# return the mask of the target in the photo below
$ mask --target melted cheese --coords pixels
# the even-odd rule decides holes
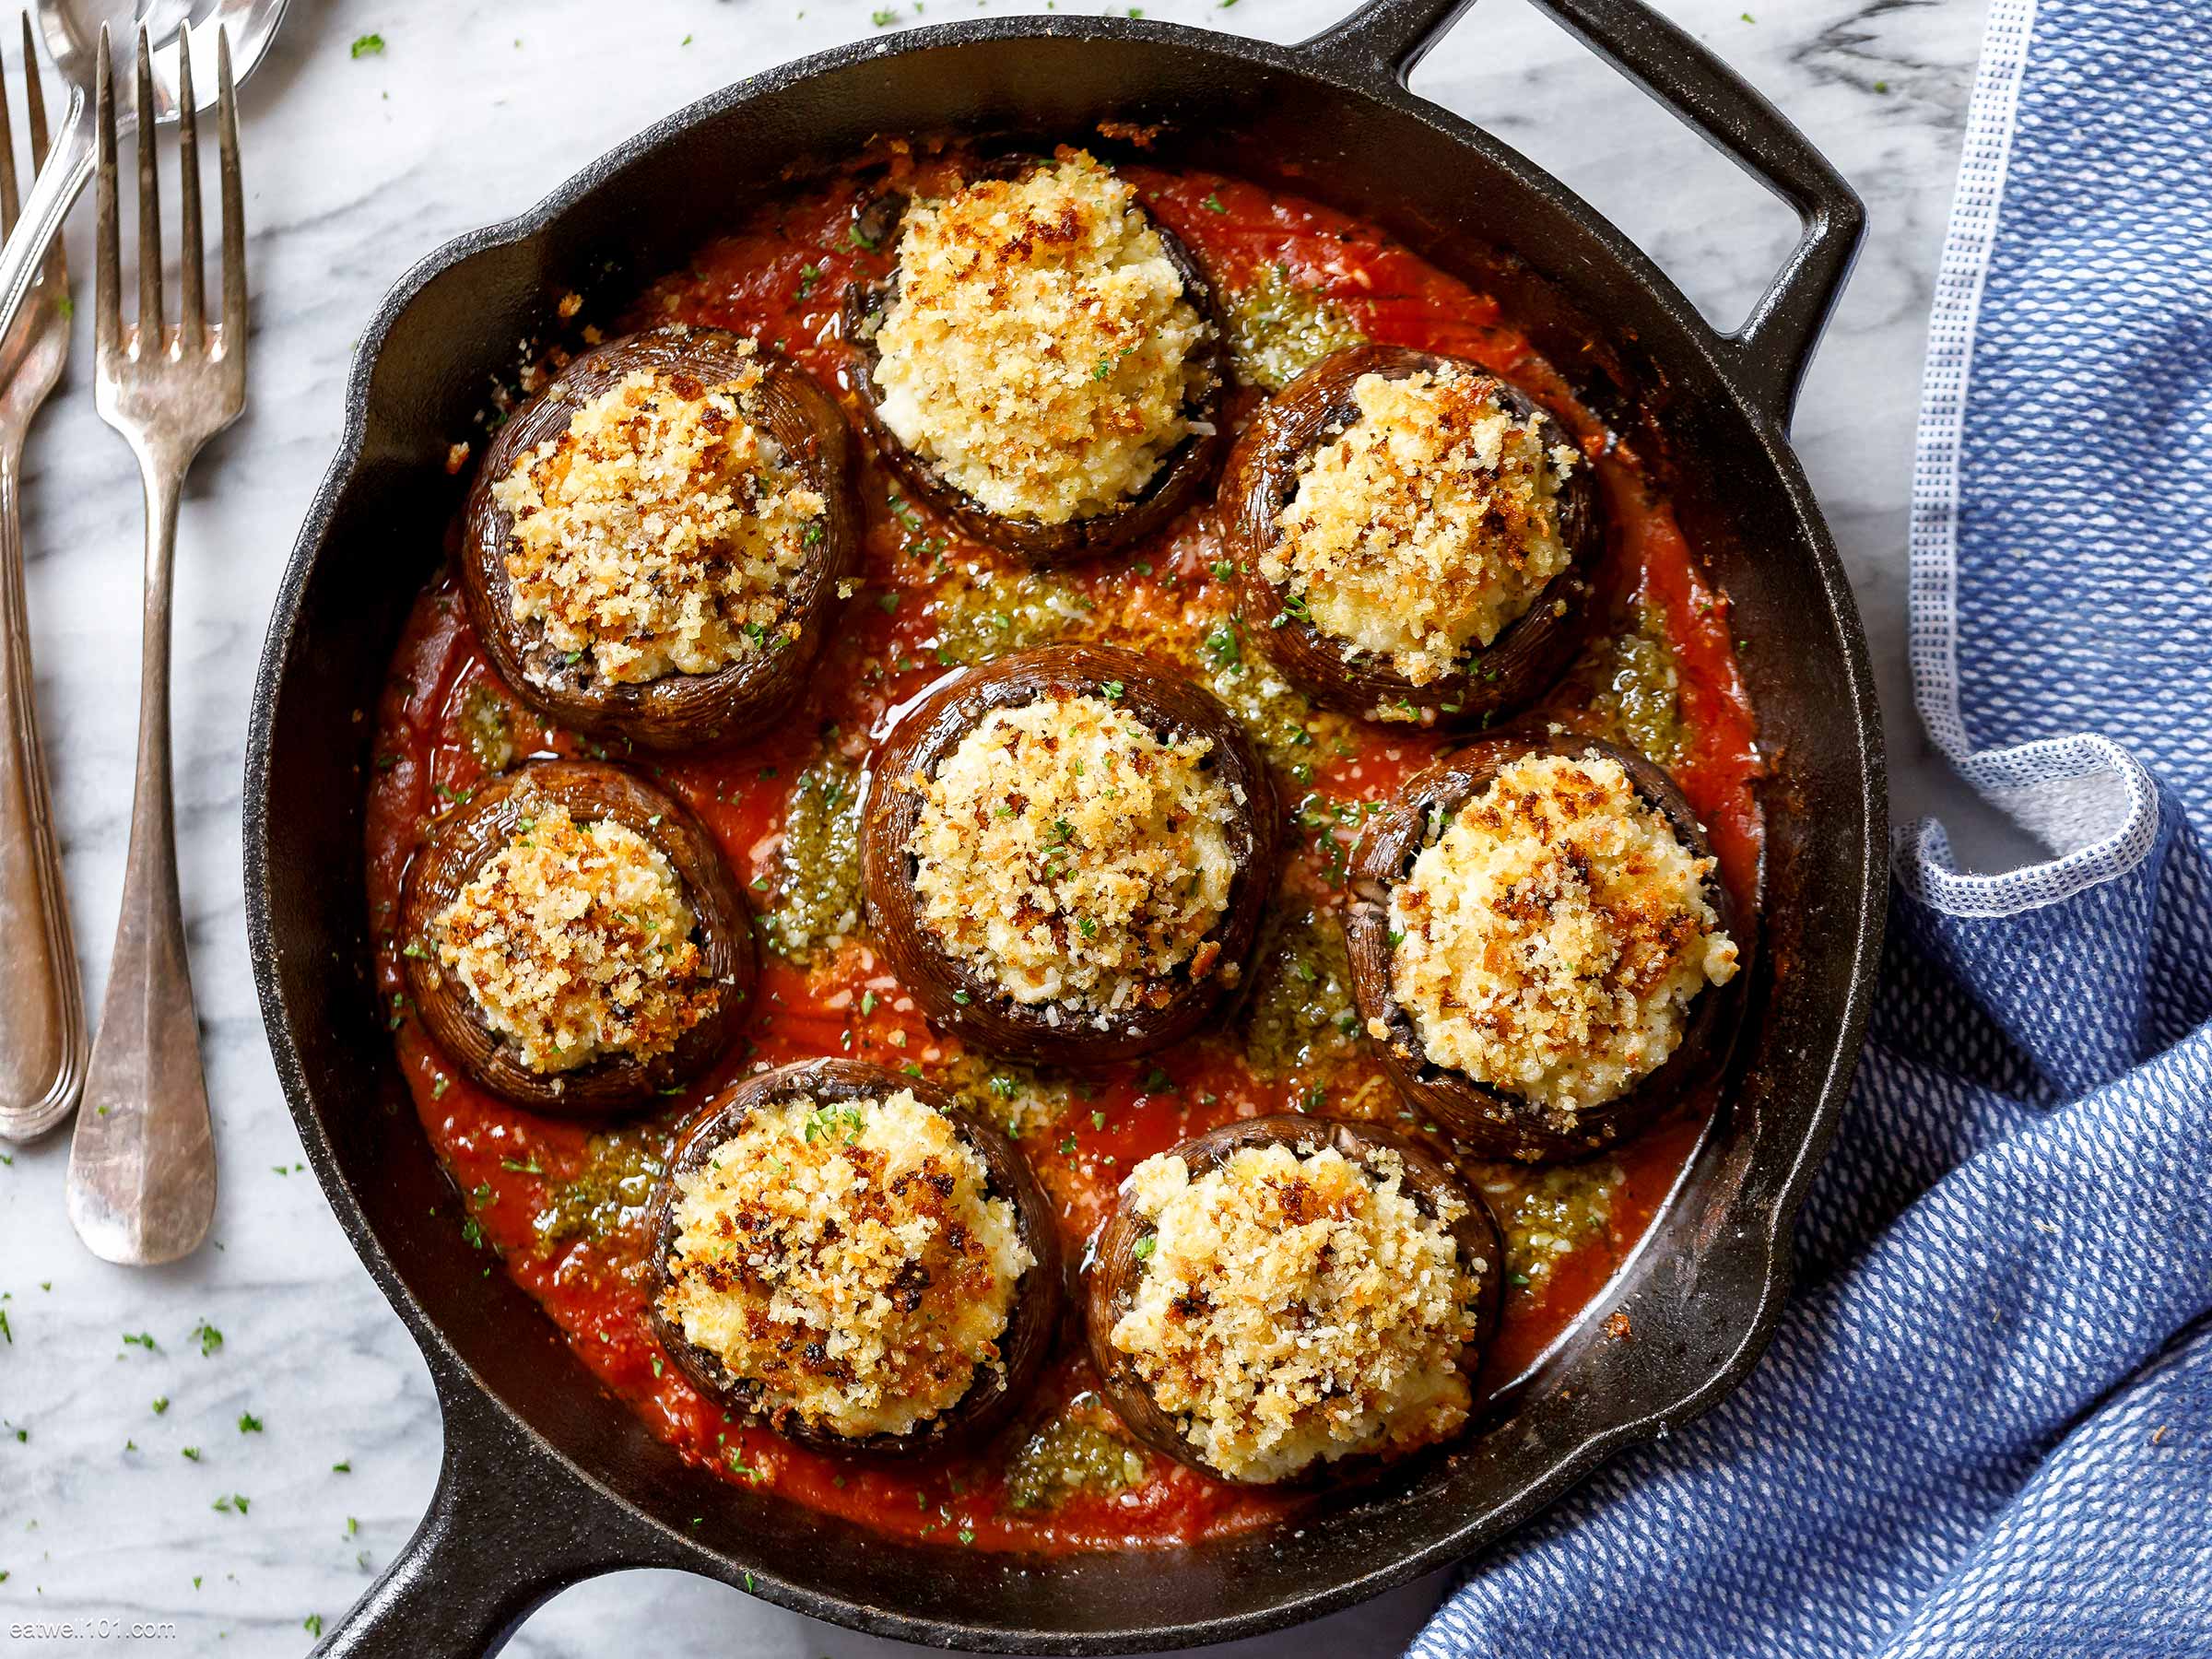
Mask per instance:
[[[1447,675],[1468,648],[1488,646],[1572,559],[1559,535],[1558,497],[1577,457],[1564,444],[1546,451],[1537,417],[1517,419],[1496,402],[1496,382],[1461,368],[1399,378],[1363,373],[1352,385],[1359,418],[1301,460],[1295,495],[1277,518],[1277,535],[1260,556],[1261,572],[1288,592],[1291,614],[1309,617],[1318,630],[1387,663],[1415,686]]]
[[[1030,1005],[1076,1004],[1100,1014],[1168,997],[1167,976],[1189,963],[1194,978],[1210,970],[1218,947],[1206,939],[1226,911],[1236,865],[1230,835],[1241,802],[1206,761],[1212,742],[1198,735],[1166,744],[1135,714],[1100,696],[1085,694],[987,712],[941,763],[935,777],[909,780],[924,799],[910,842],[922,921],[949,953],[997,982],[1014,1000]]]
[[[672,673],[708,674],[782,645],[799,630],[788,601],[791,582],[824,533],[825,502],[754,416],[761,370],[749,364],[737,377],[712,388],[664,371],[636,371],[576,410],[565,433],[524,453],[491,493],[513,522],[506,561],[515,620],[541,626],[545,643],[571,665],[590,659],[590,673],[613,682],[643,683]]]
[[[430,923],[429,945],[440,968],[457,976],[493,1029],[535,1073],[563,1073],[611,1053],[643,1060],[665,1052],[717,1007],[718,991],[703,978],[705,957],[693,936],[698,920],[666,856],[635,830],[608,819],[577,825],[565,806],[545,803],[521,820],[518,830]]]
[[[848,1437],[905,1433],[959,1404],[983,1372],[1004,1367],[1000,1347],[1020,1277],[1033,1265],[1010,1200],[989,1195],[987,1166],[944,1115],[903,1089],[882,1100],[821,1105],[803,1098],[759,1108],[700,1168],[675,1178],[674,1242],[660,1309],[693,1346],[713,1356],[732,1376],[758,1385],[760,1409],[773,1422],[794,1415],[815,1429]]]
[[[1419,854],[1391,899],[1393,995],[1408,1010],[1430,1060],[1545,1108],[1559,1129],[1571,1133],[1577,1112],[1618,1097],[1664,1063],[1679,1044],[1689,1002],[1707,985],[1724,983],[1736,972],[1736,949],[1703,894],[1714,861],[1690,857],[1661,814],[1640,800],[1619,763],[1594,752],[1576,759],[1535,755],[1510,763]]]
[[[1179,1157],[1158,1154],[1137,1166],[1126,1200],[1153,1230],[1134,1296],[1110,1334],[1164,1411],[1180,1418],[1189,1441],[1213,1468],[1242,1481],[1279,1481],[1316,1463],[1357,1453],[1398,1453],[1450,1437],[1466,1421],[1471,1391],[1459,1361],[1474,1333],[1480,1279],[1500,1264],[1462,1260],[1448,1221],[1426,1216],[1402,1187],[1403,1169],[1394,1153],[1379,1151],[1366,1167],[1328,1147],[1301,1158],[1287,1146],[1243,1148],[1195,1181]]]
[[[1101,512],[1138,494],[1191,429],[1184,408],[1206,384],[1190,356],[1211,334],[1131,187],[1084,152],[1063,150],[1056,163],[1016,180],[979,180],[943,201],[917,201],[905,212],[897,253],[899,289],[877,333],[874,379],[881,418],[909,451],[993,514],[1053,525]]]

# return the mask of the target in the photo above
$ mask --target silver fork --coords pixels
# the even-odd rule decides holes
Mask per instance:
[[[177,323],[165,325],[153,92],[147,32],[138,32],[135,88],[139,197],[138,320],[127,332],[122,324],[115,112],[108,34],[101,30],[97,79],[97,407],[131,445],[141,465],[147,514],[140,724],[132,829],[112,965],[72,1148],[66,1206],[77,1232],[93,1253],[112,1262],[144,1265],[178,1259],[199,1245],[212,1219],[218,1177],[176,873],[171,768],[169,668],[173,551],[182,482],[199,449],[241,413],[245,397],[246,300],[243,223],[229,37],[218,43],[223,274],[219,323],[206,321],[196,135],[188,53],[180,54],[182,300]]]
[[[76,959],[37,724],[24,582],[20,514],[22,450],[28,429],[65,366],[70,334],[67,276],[57,240],[0,352],[0,938],[7,939],[10,968],[6,994],[0,997],[0,1136],[26,1141],[56,1124],[76,1103],[84,1077],[88,1042]],[[48,166],[47,114],[29,13],[21,26],[33,177]],[[19,207],[13,139],[6,98],[0,95],[0,235],[15,228]]]

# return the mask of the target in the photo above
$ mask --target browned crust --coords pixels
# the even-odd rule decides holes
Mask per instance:
[[[1324,359],[1264,405],[1230,453],[1219,496],[1225,540],[1236,568],[1241,615],[1290,681],[1319,702],[1357,713],[1407,704],[1446,725],[1477,725],[1532,704],[1567,670],[1583,633],[1592,574],[1604,546],[1603,514],[1590,467],[1573,470],[1560,497],[1560,535],[1572,560],[1494,641],[1437,680],[1417,687],[1378,658],[1357,651],[1286,611],[1287,588],[1265,579],[1259,560],[1277,536],[1277,520],[1296,493],[1300,465],[1312,452],[1359,417],[1351,388],[1367,372],[1395,379],[1456,365],[1495,384],[1500,403],[1519,417],[1539,416],[1545,446],[1573,443],[1568,434],[1524,393],[1467,361],[1404,347],[1369,345],[1348,348]]]
[[[1704,896],[1739,951],[1739,971],[1725,985],[1707,987],[1697,995],[1679,1046],[1658,1068],[1622,1096],[1578,1113],[1576,1131],[1564,1135],[1533,1104],[1430,1061],[1410,1015],[1391,994],[1388,906],[1391,889],[1404,879],[1422,848],[1431,814],[1445,824],[1507,764],[1531,753],[1576,757],[1594,749],[1621,765],[1640,797],[1661,813],[1691,857],[1711,858],[1712,848],[1695,812],[1665,771],[1641,753],[1596,739],[1535,729],[1487,736],[1453,752],[1408,782],[1398,798],[1370,821],[1351,859],[1352,899],[1345,921],[1354,1000],[1362,1023],[1381,1019],[1387,1034],[1373,1044],[1404,1095],[1431,1115],[1462,1149],[1475,1156],[1540,1161],[1583,1157],[1634,1132],[1724,1068],[1751,976],[1756,940],[1716,867],[1702,882]]]
[[[1301,1158],[1331,1147],[1365,1166],[1377,1149],[1396,1151],[1405,1170],[1404,1189],[1430,1218],[1438,1218],[1444,1197],[1457,1199],[1465,1213],[1451,1228],[1464,1262],[1486,1262],[1478,1288],[1477,1330],[1462,1353],[1460,1367],[1472,1382],[1500,1318],[1505,1241],[1488,1203],[1453,1170],[1402,1135],[1374,1124],[1284,1113],[1224,1124],[1185,1142],[1166,1155],[1181,1159],[1195,1181],[1246,1147],[1283,1144]],[[1176,1417],[1160,1408],[1129,1356],[1112,1345],[1110,1334],[1135,1295],[1145,1266],[1134,1252],[1150,1230],[1124,1194],[1098,1235],[1085,1276],[1087,1339],[1102,1393],[1132,1432],[1146,1444],[1218,1479],[1279,1489],[1347,1484],[1371,1475],[1394,1459],[1379,1453],[1318,1462],[1295,1477],[1274,1483],[1238,1482],[1204,1462]]]
[[[722,1406],[813,1451],[901,1458],[981,1439],[1003,1424],[1030,1394],[1052,1348],[1063,1303],[1064,1267],[1053,1210],[1021,1154],[996,1128],[968,1112],[945,1090],[916,1077],[865,1062],[827,1057],[752,1076],[724,1092],[687,1131],[658,1185],[651,1207],[652,1325],[671,1357],[700,1389]],[[990,1192],[1013,1203],[1018,1234],[1035,1260],[1017,1286],[1001,1347],[1004,1369],[982,1375],[951,1408],[906,1433],[850,1438],[812,1427],[790,1414],[771,1422],[759,1411],[755,1386],[729,1372],[715,1357],[690,1344],[661,1310],[676,1234],[673,1208],[676,1180],[700,1168],[715,1147],[736,1133],[754,1110],[803,1095],[825,1103],[883,1099],[904,1089],[946,1116],[985,1164]]]
[[[1206,371],[1206,388],[1185,409],[1187,418],[1209,429],[1189,434],[1168,456],[1139,493],[1116,508],[1059,524],[1009,519],[991,512],[941,477],[929,464],[909,451],[880,418],[874,373],[878,359],[874,332],[896,297],[900,276],[896,265],[881,279],[856,276],[845,290],[842,331],[855,356],[851,376],[866,425],[880,452],[908,488],[967,535],[1041,565],[1067,562],[1121,548],[1167,525],[1201,493],[1228,444],[1220,410],[1226,389],[1225,335],[1211,285],[1184,242],[1158,218],[1152,219],[1165,252],[1182,279],[1186,297],[1211,326],[1210,335],[1191,359]],[[873,199],[859,215],[879,244],[894,253],[908,200],[895,192]],[[1044,163],[1038,156],[1001,157],[970,170],[969,178],[1014,177]]]
[[[1133,1057],[1171,1044],[1196,1030],[1248,961],[1276,877],[1280,847],[1279,812],[1266,769],[1241,727],[1213,696],[1133,652],[1113,647],[1062,644],[1015,653],[943,682],[904,715],[872,761],[861,830],[863,890],[869,924],[897,975],[929,1018],[993,1052],[1055,1064],[1095,1064]],[[1026,706],[1044,697],[1097,693],[1111,681],[1120,683],[1119,701],[1165,742],[1202,735],[1214,745],[1207,760],[1242,796],[1242,810],[1231,827],[1234,870],[1224,916],[1206,940],[1219,947],[1200,970],[1181,969],[1159,1004],[1049,1024],[1042,1006],[1019,1004],[975,969],[947,952],[920,917],[910,846],[923,802],[906,780],[930,775],[990,710]]]
[[[498,675],[521,700],[548,719],[577,731],[663,751],[741,740],[766,728],[799,698],[840,604],[839,583],[858,574],[862,553],[861,523],[850,480],[852,441],[843,417],[830,396],[802,370],[765,351],[748,356],[738,335],[717,329],[668,329],[624,336],[578,357],[500,429],[488,448],[468,495],[458,570],[471,623]],[[800,631],[784,646],[705,675],[672,674],[637,684],[594,681],[586,665],[566,664],[543,642],[535,627],[514,620],[506,559],[513,523],[492,494],[524,453],[564,433],[577,410],[637,370],[656,371],[712,386],[728,381],[756,361],[764,372],[756,394],[763,424],[826,503],[824,533],[797,575],[790,607]]]
[[[409,994],[430,1037],[468,1077],[503,1098],[548,1115],[586,1119],[636,1111],[712,1066],[741,1030],[751,1005],[759,961],[749,913],[712,833],[679,802],[622,768],[600,762],[540,761],[484,782],[465,804],[436,819],[406,870],[401,901],[402,938],[417,952],[402,958]],[[643,1062],[626,1055],[608,1055],[569,1072],[547,1075],[531,1070],[490,1028],[459,978],[441,971],[428,941],[431,922],[516,832],[519,819],[551,804],[564,806],[577,821],[614,820],[637,832],[666,856],[698,917],[704,976],[722,985],[717,1007],[666,1052]]]

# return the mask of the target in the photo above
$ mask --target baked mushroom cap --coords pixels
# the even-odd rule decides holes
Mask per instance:
[[[901,718],[873,760],[861,830],[863,888],[870,925],[900,978],[930,1018],[1001,1054],[1064,1064],[1100,1063],[1151,1052],[1191,1033],[1241,976],[1275,881],[1281,831],[1267,771],[1241,726],[1210,694],[1125,649],[1057,645],[1013,654],[945,682]],[[1142,736],[1141,761],[1186,794],[1163,806],[1159,789],[1121,798],[1106,767],[1083,773],[1077,735],[1093,727]],[[1098,925],[1073,895],[1112,888],[1141,920],[1169,912],[1181,932],[1153,927],[1136,946]],[[983,766],[1000,745],[1016,767],[1051,748],[1063,713],[1066,743],[1031,789],[1021,771],[993,783]],[[1075,976],[1097,960],[1119,963],[1090,990],[1061,995],[1051,982],[1061,963]],[[947,878],[917,854],[924,837],[958,843],[964,867]],[[1210,923],[1183,897],[1222,875]],[[1186,845],[1166,838],[1167,823],[1194,837]],[[1119,816],[1124,806],[1149,812],[1143,820]],[[950,778],[961,783],[957,802],[941,786]],[[995,831],[1020,830],[1002,851]],[[1007,938],[1026,959],[997,953]],[[972,833],[946,814],[966,812]]]
[[[1451,1170],[1403,1137],[1375,1125],[1284,1114],[1224,1124],[1137,1167],[1099,1237],[1087,1277],[1087,1337],[1103,1393],[1135,1435],[1166,1454],[1235,1484],[1280,1487],[1340,1483],[1457,1434],[1471,1412],[1473,1379],[1499,1317],[1505,1246],[1488,1206]]]
[[[1371,820],[1350,861],[1354,898],[1345,921],[1355,1006],[1400,1090],[1434,1118],[1465,1150],[1477,1156],[1543,1160],[1584,1156],[1634,1131],[1724,1069],[1741,1012],[1753,943],[1742,912],[1720,877],[1709,842],[1689,804],[1661,768],[1635,751],[1568,733],[1533,730],[1495,735],[1467,745],[1409,782],[1398,798]],[[1621,769],[1641,805],[1657,815],[1688,862],[1701,868],[1696,889],[1714,920],[1705,933],[1730,947],[1679,1015],[1678,1040],[1664,1059],[1613,1094],[1566,1102],[1538,1100],[1441,1063],[1425,1045],[1419,1019],[1400,999],[1394,979],[1394,900],[1426,849],[1446,833],[1462,810],[1488,792],[1501,771],[1530,757],[1607,760]],[[1532,912],[1551,900],[1535,889],[1524,896]]]
[[[409,994],[429,1033],[467,1076],[501,1097],[547,1114],[589,1118],[641,1109],[710,1067],[739,1032],[749,1008],[759,965],[750,918],[712,834],[679,802],[617,765],[544,760],[488,781],[435,823],[407,869],[402,894],[403,963]],[[592,1057],[570,1065],[561,1045]]]
[[[798,698],[861,555],[860,522],[849,479],[851,439],[836,403],[804,371],[724,330],[674,327],[619,338],[577,358],[502,427],[488,448],[468,498],[459,571],[471,621],[496,671],[519,699],[549,719],[578,731],[660,751],[742,739],[767,727]],[[624,522],[628,505],[642,508],[653,527]]]
[[[903,1457],[982,1437],[1004,1422],[1031,1389],[1049,1352],[1062,1304],[1063,1265],[1053,1213],[1025,1161],[1006,1137],[929,1083],[865,1062],[824,1058],[759,1074],[732,1088],[688,1131],[653,1200],[653,1324],[672,1359],[715,1402],[812,1449]]]
[[[979,251],[957,276],[927,285],[955,300],[967,282],[977,283],[975,312],[924,317],[966,337],[983,359],[963,377],[951,361],[935,364],[947,394],[974,391],[977,407],[956,411],[976,440],[959,446],[971,454],[997,441],[1018,462],[1057,425],[1118,432],[1168,418],[1181,433],[1164,451],[1143,445],[1144,476],[1071,516],[1009,500],[994,505],[956,481],[947,457],[919,454],[897,430],[921,414],[908,388],[884,385],[884,331],[903,326],[902,299],[924,285],[906,280],[900,259],[915,204],[891,193],[872,202],[861,216],[895,261],[887,276],[854,278],[844,296],[844,333],[857,355],[853,381],[875,441],[910,488],[969,535],[1038,563],[1067,561],[1123,547],[1165,525],[1198,495],[1227,447],[1219,411],[1224,390],[1223,334],[1211,287],[1182,241],[1132,201],[1101,217],[1137,254],[1090,292],[1077,291],[1087,273],[1069,275],[1062,256],[1094,227],[1065,202],[1035,205],[1044,229],[1018,237],[971,235]],[[979,163],[954,196],[926,205],[932,226],[948,241],[964,229],[954,218],[980,192],[989,193],[994,215],[1031,211],[1018,197],[1029,183],[1103,179],[1113,193],[1124,188],[1087,154],[1064,150],[1058,159],[1019,154]],[[1081,335],[1035,358],[1023,339],[1000,340],[990,332],[994,316],[1018,316],[1013,298],[1026,292],[1039,304],[1041,328],[1064,306]],[[1072,444],[1063,451],[1076,474],[1103,488],[1116,469]],[[1171,306],[1160,284],[1126,282],[1131,263],[1154,271],[1162,259],[1181,284]],[[1161,406],[1163,375],[1181,378],[1182,394],[1171,410]],[[1179,355],[1165,359],[1162,341],[1190,335]],[[1029,400],[1017,416],[1005,406],[1016,398]],[[1115,452],[1126,440],[1118,434],[1104,447]],[[1186,308],[1197,327],[1177,321]]]
[[[1276,555],[1284,536],[1283,521],[1319,454],[1364,418],[1358,390],[1364,376],[1387,381],[1472,377],[1477,398],[1524,428],[1533,422],[1534,448],[1545,458],[1575,447],[1557,421],[1517,389],[1463,359],[1398,347],[1363,345],[1328,356],[1265,404],[1241,437],[1227,464],[1221,495],[1225,535],[1237,571],[1240,612],[1292,683],[1329,706],[1371,715],[1407,712],[1448,724],[1478,724],[1524,707],[1541,696],[1569,666],[1583,631],[1591,574],[1604,546],[1602,514],[1591,468],[1575,464],[1526,514],[1536,532],[1552,519],[1544,547],[1563,550],[1569,561],[1505,619],[1487,645],[1474,644],[1416,678],[1391,655],[1359,649],[1342,634],[1325,630]],[[1500,519],[1485,534],[1514,534],[1519,527]]]

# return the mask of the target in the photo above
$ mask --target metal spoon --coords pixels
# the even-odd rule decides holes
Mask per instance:
[[[104,27],[119,40],[129,41],[143,28],[149,39],[165,42],[152,56],[152,92],[157,123],[169,125],[177,119],[179,41],[189,40],[198,107],[204,110],[213,103],[218,31],[228,29],[234,82],[242,83],[261,62],[286,10],[287,0],[37,0],[41,30],[70,94],[49,164],[40,174],[18,222],[0,253],[0,338],[5,338],[68,213],[94,172],[95,145],[92,102],[99,43]]]

